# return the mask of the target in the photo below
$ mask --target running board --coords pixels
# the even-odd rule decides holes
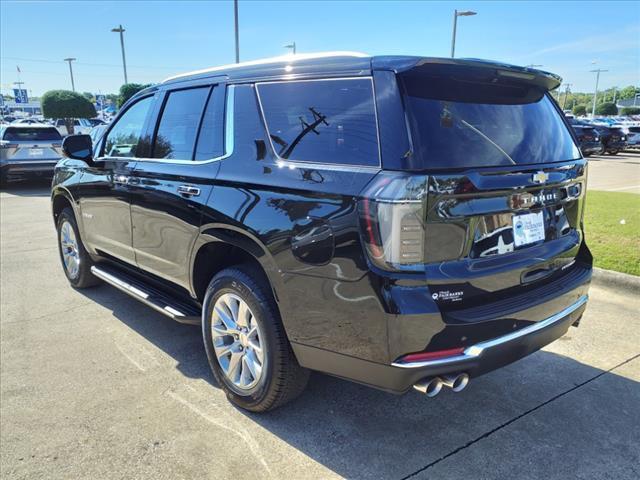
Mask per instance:
[[[182,302],[177,301],[166,294],[156,289],[149,286],[129,275],[114,268],[93,265],[90,269],[93,275],[143,303],[161,313],[180,323],[186,324],[197,325],[201,325],[201,318],[200,313],[196,307]]]

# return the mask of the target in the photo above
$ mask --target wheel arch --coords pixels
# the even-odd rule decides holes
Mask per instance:
[[[202,231],[194,245],[191,257],[190,272],[190,280],[192,292],[197,299],[202,302],[208,285],[211,279],[215,274],[223,269],[234,265],[245,264],[253,265],[270,287],[281,313],[286,310],[281,278],[278,268],[271,254],[258,238],[246,231],[229,225],[207,225]]]

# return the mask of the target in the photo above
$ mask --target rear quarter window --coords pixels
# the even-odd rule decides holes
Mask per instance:
[[[266,124],[273,148],[280,158],[291,160],[330,164],[376,166],[380,164],[377,125],[372,83],[370,78],[291,81],[258,84],[257,89]]]

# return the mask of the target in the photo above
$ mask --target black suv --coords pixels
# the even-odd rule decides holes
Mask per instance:
[[[584,314],[593,261],[584,241],[583,214],[587,167],[568,124],[548,92],[559,85],[560,78],[546,72],[478,60],[337,54],[287,57],[205,70],[171,78],[132,97],[95,145],[86,135],[69,136],[63,144],[67,158],[58,164],[51,194],[63,268],[72,286],[82,289],[103,280],[179,322],[201,325],[205,349],[214,375],[232,402],[248,410],[265,411],[283,404],[301,392],[312,369],[396,393],[413,388],[432,397],[444,387],[460,392],[470,379],[530,354],[564,334]]]

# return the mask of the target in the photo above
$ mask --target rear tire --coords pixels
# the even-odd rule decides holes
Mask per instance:
[[[91,287],[99,284],[100,280],[91,274],[91,268],[93,262],[84,247],[80,238],[79,232],[72,208],[67,207],[59,214],[57,224],[58,242],[58,246],[61,262],[66,276],[70,284],[75,288],[81,289]]]
[[[243,409],[255,412],[265,412],[286,404],[302,393],[308,381],[309,371],[298,364],[285,333],[275,301],[267,282],[255,268],[247,265],[241,265],[220,271],[211,281],[206,291],[203,309],[203,339],[209,363],[215,378],[231,402]]]

